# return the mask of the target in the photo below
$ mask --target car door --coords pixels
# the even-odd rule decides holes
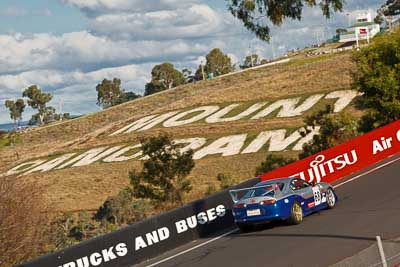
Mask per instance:
[[[312,185],[308,183],[303,180],[295,178],[291,182],[291,187],[293,191],[303,199],[303,202],[301,203],[304,212],[312,211],[313,210],[315,206],[314,191]]]
[[[317,185],[313,185],[303,181],[305,184],[305,188],[307,192],[306,194],[307,196],[311,196],[308,203],[308,206],[307,206],[309,210],[317,210],[321,208],[321,205],[324,201],[322,193],[320,187]]]

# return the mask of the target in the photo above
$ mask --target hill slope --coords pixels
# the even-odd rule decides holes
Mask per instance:
[[[297,154],[300,140],[297,130],[302,126],[304,116],[324,107],[328,103],[334,104],[338,111],[354,111],[348,101],[353,100],[357,93],[350,91],[352,62],[349,54],[342,54],[314,59],[309,63],[303,61],[252,70],[234,75],[188,85],[120,105],[107,110],[77,119],[40,128],[23,134],[21,144],[15,148],[1,148],[0,153],[0,173],[8,173],[14,166],[15,173],[26,175],[27,179],[37,179],[46,189],[46,194],[53,211],[67,211],[98,208],[108,196],[114,194],[128,184],[128,172],[133,168],[140,168],[141,164],[139,150],[136,146],[140,136],[167,133],[196,149],[196,166],[190,176],[194,189],[188,201],[202,196],[210,183],[215,183],[217,173],[230,174],[237,181],[245,180],[253,176],[256,168],[269,152],[284,153],[289,156]],[[139,127],[137,121],[146,118]],[[26,165],[19,165],[27,162],[33,163]]]

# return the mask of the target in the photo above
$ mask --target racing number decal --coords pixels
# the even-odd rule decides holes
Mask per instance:
[[[319,186],[314,186],[316,187],[312,187],[312,189],[314,197],[315,206],[317,206],[321,204],[321,199],[322,201],[321,194]]]

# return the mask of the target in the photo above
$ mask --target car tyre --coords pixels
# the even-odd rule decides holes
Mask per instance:
[[[292,225],[296,225],[301,223],[303,219],[303,214],[301,206],[298,202],[295,202],[292,206],[290,216],[288,219],[288,223]]]
[[[333,209],[336,204],[336,197],[333,190],[330,188],[329,188],[326,193],[327,204],[327,208],[329,209]]]

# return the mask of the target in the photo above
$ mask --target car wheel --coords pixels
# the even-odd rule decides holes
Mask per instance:
[[[336,203],[336,197],[332,189],[330,187],[327,191],[326,195],[327,201],[327,205],[328,209],[330,209],[334,208],[334,207]]]
[[[242,232],[248,232],[252,230],[253,228],[253,226],[251,225],[241,224],[236,225],[238,226],[238,227],[241,231]]]
[[[299,203],[297,202],[296,202],[292,205],[291,212],[290,216],[288,220],[289,224],[296,225],[301,223],[303,219],[303,214],[302,209]]]

